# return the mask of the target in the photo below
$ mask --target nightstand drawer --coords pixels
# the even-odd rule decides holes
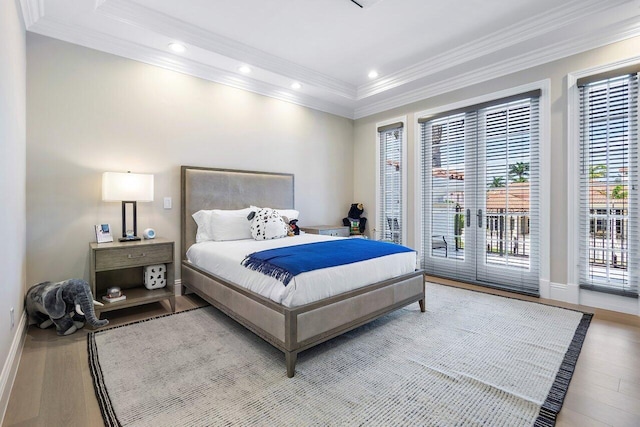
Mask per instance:
[[[132,267],[143,265],[150,265],[158,263],[165,263],[173,261],[172,244],[159,244],[157,245],[147,245],[133,246],[130,248],[123,248],[111,249],[107,251],[96,251],[95,256],[95,267],[96,271],[108,270],[112,269]]]

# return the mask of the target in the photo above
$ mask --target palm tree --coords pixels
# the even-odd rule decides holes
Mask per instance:
[[[490,188],[498,188],[503,187],[505,186],[504,179],[503,177],[499,176],[495,177],[494,176],[493,180],[490,185]]]
[[[613,188],[612,193],[612,198],[615,199],[626,199],[629,192],[625,191],[624,192],[624,187],[622,185],[618,185]]]
[[[510,166],[509,174],[513,182],[528,182],[528,177],[530,168],[528,162],[518,162]]]
[[[600,164],[596,165],[590,165],[589,168],[589,179],[592,180],[598,179],[606,177],[607,170],[607,166],[605,165]]]

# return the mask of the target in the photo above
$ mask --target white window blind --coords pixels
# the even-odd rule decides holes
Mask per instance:
[[[535,295],[539,293],[539,240],[540,197],[539,190],[539,90],[419,120],[421,125],[422,173],[422,266],[431,274]]]
[[[467,235],[465,231],[466,208],[469,198],[465,191],[470,185],[466,172],[465,161],[468,155],[467,140],[476,140],[476,112],[472,113],[460,113],[439,118],[427,123],[421,123],[421,135],[423,152],[422,159],[423,179],[423,196],[423,228],[424,232],[422,257],[435,257],[462,261],[469,257],[469,247],[466,243]],[[456,263],[441,265],[437,269],[449,277],[470,281],[475,279],[475,274],[471,277],[466,277]],[[422,266],[430,265],[423,260]]]
[[[379,180],[380,184],[378,202],[378,225],[379,235],[374,237],[384,240],[388,240],[398,244],[403,244],[403,203],[404,191],[402,178],[404,173],[403,154],[403,136],[404,128],[403,123],[400,122],[378,128],[379,140]]]
[[[638,239],[638,140],[637,136],[638,114],[638,75],[634,73],[596,80],[592,78],[578,83],[580,94],[580,237],[579,280],[582,288],[634,297],[638,297]]]

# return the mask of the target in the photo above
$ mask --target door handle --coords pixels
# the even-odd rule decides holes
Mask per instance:
[[[466,212],[466,226],[469,227],[471,226],[471,222],[470,218],[471,214],[470,213],[470,209],[467,209]]]
[[[478,209],[477,214],[478,227],[481,228],[482,228],[482,209]]]

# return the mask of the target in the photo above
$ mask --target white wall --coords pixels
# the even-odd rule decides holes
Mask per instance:
[[[16,353],[15,345],[18,340],[19,322],[23,314],[23,301],[25,289],[25,184],[26,68],[25,32],[17,5],[17,0],[0,0],[0,94],[0,234],[4,242],[0,247],[1,272],[0,295],[0,366],[2,370],[0,377],[0,421],[4,412],[12,379],[11,364]],[[14,307],[15,326],[11,326],[9,310]]]
[[[291,173],[295,174],[295,205],[301,213],[300,224],[339,223],[348,210],[353,194],[353,122],[347,119],[108,54],[34,34],[27,34],[28,69],[27,114],[29,126],[27,137],[27,283],[89,276],[89,242],[96,241],[92,225],[109,222],[117,236],[121,233],[120,203],[101,202],[101,174],[105,171],[129,171],[155,174],[155,202],[138,204],[138,231],[152,225],[159,236],[175,239],[179,249],[180,165],[189,165]],[[162,198],[173,197],[173,209],[164,211]]]

